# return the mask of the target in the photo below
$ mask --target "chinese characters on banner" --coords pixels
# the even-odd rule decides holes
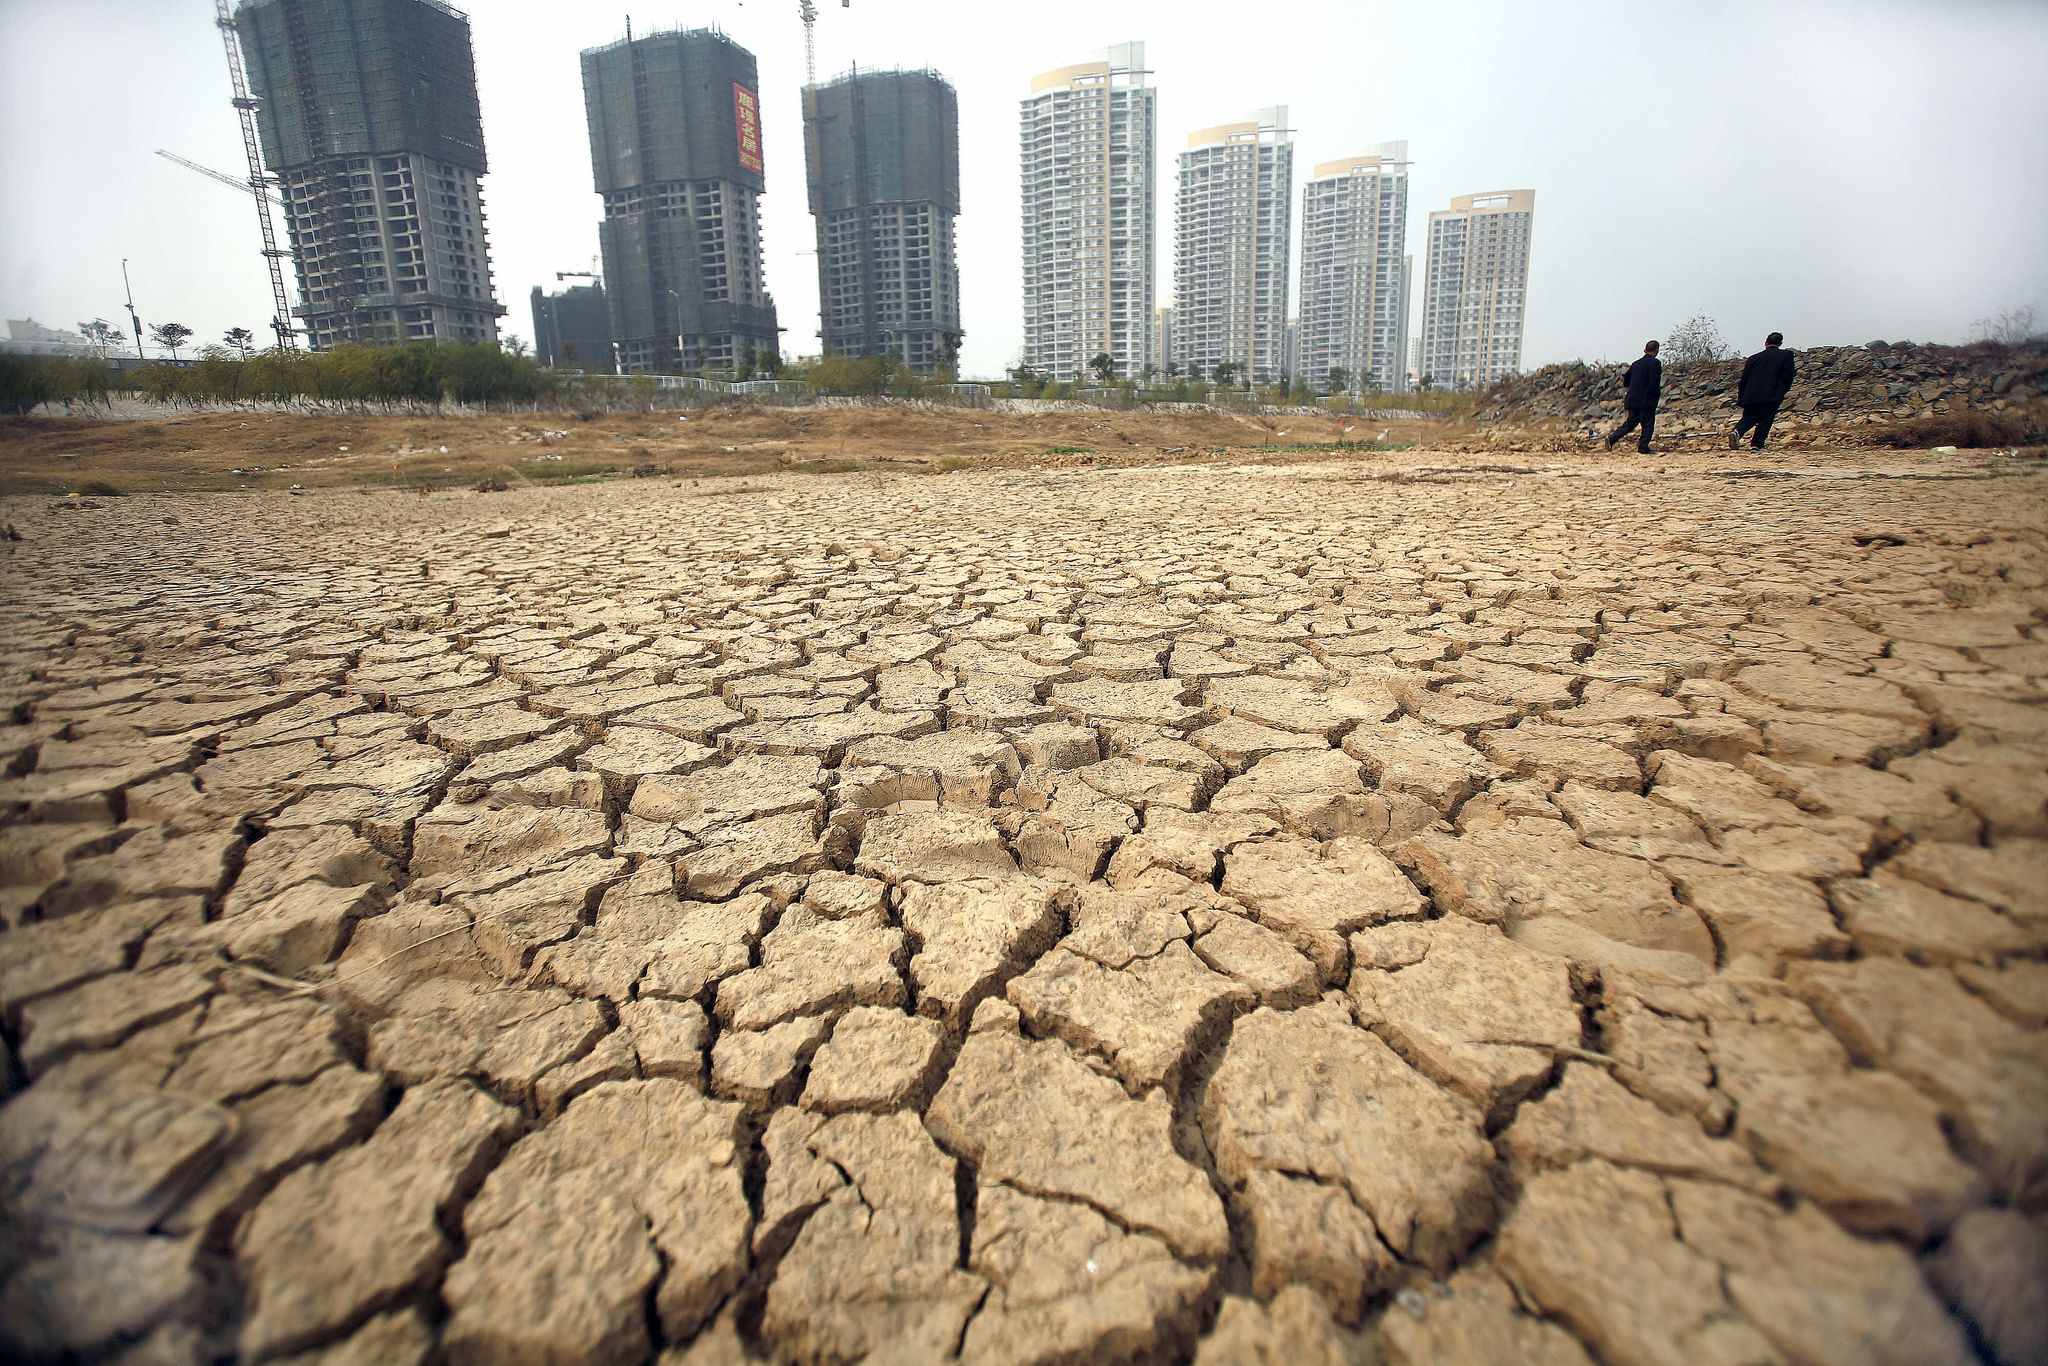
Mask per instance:
[[[735,82],[733,86],[734,107],[736,118],[739,162],[744,168],[761,174],[764,170],[761,145],[757,95],[754,91]]]

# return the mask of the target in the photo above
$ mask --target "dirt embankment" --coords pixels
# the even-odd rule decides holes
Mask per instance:
[[[639,474],[696,477],[739,476],[789,470],[830,474],[872,468],[955,469],[989,464],[1070,466],[1273,456],[1325,457],[1339,445],[1424,444],[1433,424],[1318,415],[1252,415],[1223,412],[1071,411],[1019,414],[967,409],[916,409],[880,406],[837,408],[719,407],[701,411],[583,416],[561,413],[402,416],[254,411],[191,413],[126,421],[43,417],[0,423],[0,493],[59,493],[99,483],[123,492],[341,486],[439,487],[481,483],[553,483]]]
[[[2048,438],[2048,342],[2009,347],[1986,344],[1963,347],[1875,342],[1862,347],[1816,347],[1797,352],[1798,378],[1773,430],[1772,442],[1786,446],[1834,445],[1971,446],[2026,446]],[[1545,367],[1496,386],[1485,395],[1473,418],[1476,432],[1580,437],[1610,429],[1622,416],[1620,365],[1598,366],[1578,362]],[[1658,423],[1659,440],[1722,439],[1736,417],[1735,399],[1742,361],[1732,360],[1667,364]]]

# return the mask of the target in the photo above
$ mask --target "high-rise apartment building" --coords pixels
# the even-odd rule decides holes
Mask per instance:
[[[805,147],[809,200],[816,231],[820,294],[820,339],[824,353],[861,357],[892,352],[914,370],[953,369],[962,336],[954,224],[960,208],[957,98],[953,86],[932,71],[855,72],[804,92]]]
[[[1450,209],[1430,213],[1421,342],[1421,376],[1437,388],[1476,388],[1518,372],[1523,338],[1534,190],[1514,190],[1454,197]]]
[[[1094,357],[1107,353],[1118,377],[1138,377],[1153,360],[1156,96],[1149,84],[1142,42],[1110,47],[1096,60],[1040,74],[1020,107],[1024,364],[1063,381],[1081,377]]]
[[[774,306],[764,284],[758,199],[765,187],[756,62],[752,54],[717,31],[663,31],[583,51],[581,61],[595,185],[604,202],[600,239],[612,336],[622,372],[691,372],[749,367],[758,354],[780,350]]]
[[[534,334],[533,355],[542,366],[611,374],[614,369],[608,308],[602,283],[591,283],[548,294],[536,285],[531,292]]]
[[[1176,345],[1181,362],[1213,376],[1219,364],[1234,364],[1237,375],[1261,384],[1277,381],[1291,370],[1291,357],[1286,344],[1292,186],[1292,142],[1285,105],[1260,110],[1243,120],[1195,132],[1179,160],[1175,245]]]
[[[1151,364],[1161,376],[1171,367],[1177,366],[1174,348],[1174,309],[1170,306],[1163,306],[1155,309],[1155,323]]]
[[[1409,270],[1405,254],[1409,164],[1406,141],[1384,144],[1361,155],[1319,164],[1304,188],[1300,283],[1301,373],[1307,384],[1328,389],[1332,371],[1341,370],[1344,390],[1400,390],[1405,384]]]
[[[319,350],[347,341],[422,339],[495,342],[501,307],[493,295],[481,180],[487,169],[467,17],[439,0],[247,0],[233,18],[248,71],[266,166],[278,177],[300,293],[299,314],[309,346]]]

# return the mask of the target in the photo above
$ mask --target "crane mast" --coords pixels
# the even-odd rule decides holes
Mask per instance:
[[[296,344],[281,262],[286,253],[278,248],[272,219],[255,118],[256,100],[251,96],[228,0],[216,0],[217,24],[222,36],[233,89],[232,104],[238,112],[248,170],[248,188],[255,202],[272,291],[275,311],[272,324],[280,349],[295,350]]]
[[[814,27],[819,13],[813,0],[799,0],[800,15],[804,28],[806,71],[806,88],[814,87],[816,83],[815,62]]]

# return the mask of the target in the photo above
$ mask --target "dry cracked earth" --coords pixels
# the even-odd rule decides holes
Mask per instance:
[[[0,986],[12,1093],[0,1115],[0,1356],[137,1363],[746,1361],[2035,1362],[2048,1352],[2048,710],[2048,479],[2021,466],[1847,456],[1752,471],[1709,459],[1503,469],[1417,455],[1365,466],[622,484],[501,495],[168,496],[8,507],[0,692],[6,703]]]

